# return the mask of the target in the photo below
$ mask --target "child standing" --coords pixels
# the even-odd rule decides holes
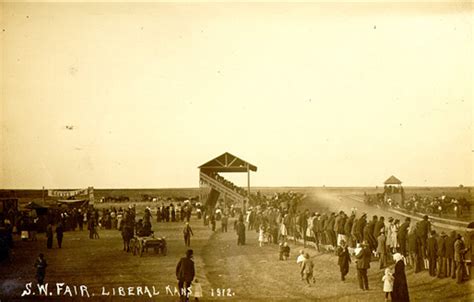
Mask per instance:
[[[194,296],[195,297],[195,301],[199,301],[199,297],[200,299],[202,296],[202,289],[201,284],[200,284],[198,279],[195,279],[194,282],[193,286],[192,284]]]
[[[385,294],[385,301],[388,301],[388,297],[392,295],[394,278],[389,268],[386,268],[385,270],[385,274],[382,279],[382,280],[384,283],[383,290]]]
[[[44,282],[46,271],[47,263],[45,259],[44,260],[44,256],[41,252],[36,260],[34,265],[36,269],[36,273],[37,283],[41,286]]]
[[[265,233],[263,225],[261,225],[259,229],[259,235],[258,239],[259,243],[259,246],[262,247],[265,239]]]

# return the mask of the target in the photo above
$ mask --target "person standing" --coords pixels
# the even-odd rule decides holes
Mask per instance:
[[[429,272],[430,276],[432,276],[436,277],[436,264],[438,247],[437,244],[437,240],[436,231],[432,230],[430,234],[430,236],[427,241],[427,253],[429,264]]]
[[[221,220],[221,231],[223,232],[227,232],[228,226],[228,215],[226,214],[224,214]]]
[[[446,276],[455,279],[455,272],[454,251],[454,244],[456,240],[456,232],[452,231],[448,237],[447,237],[445,242],[446,248],[446,252],[445,257],[446,255],[447,268],[447,272]]]
[[[50,249],[52,248],[53,240],[53,230],[52,225],[53,224],[49,223],[46,229],[47,243],[47,248]]]
[[[189,222],[186,222],[183,231],[185,246],[188,247],[190,246],[190,239],[192,235],[193,237],[193,232],[189,224]]]
[[[389,268],[387,268],[386,267],[384,276],[382,278],[383,283],[384,281],[383,290],[385,294],[385,301],[387,302],[390,295],[390,297],[392,297],[393,285],[394,278]]]
[[[379,257],[379,268],[382,269],[386,267],[387,261],[387,250],[386,239],[384,231],[382,230],[377,238],[377,249],[376,251]]]
[[[242,220],[243,219],[239,219],[238,223],[237,221],[236,227],[235,227],[238,238],[237,243],[239,245],[245,245],[245,225]]]
[[[43,285],[45,277],[47,264],[46,259],[45,261],[44,256],[41,252],[36,260],[34,265],[36,269],[36,274],[37,282],[39,285]]]
[[[351,262],[351,260],[347,245],[345,240],[340,240],[340,244],[337,249],[336,251],[338,258],[338,264],[340,268],[341,277],[341,281],[345,281],[345,276],[348,274],[349,270],[349,265]]]
[[[406,221],[400,226],[398,234],[398,241],[400,248],[400,252],[405,258],[408,254],[407,253],[407,248],[408,228],[409,230],[411,220],[410,217],[408,217],[404,220]]]
[[[198,279],[197,278],[194,280],[194,284],[192,288],[193,292],[193,296],[195,297],[195,301],[199,301],[199,298],[202,298],[203,294],[202,289],[202,287]]]
[[[213,212],[210,217],[211,228],[213,232],[214,230],[215,232],[216,226],[216,218]]]
[[[279,260],[287,260],[290,256],[290,248],[287,243],[288,242],[283,242],[285,243],[280,243],[279,254]]]
[[[437,241],[438,248],[437,252],[438,260],[438,272],[437,276],[438,278],[442,278],[446,277],[446,234],[442,231],[440,235],[438,238],[438,243]]]
[[[38,217],[34,217],[30,225],[30,229],[31,241],[37,241],[37,237],[36,236],[38,228],[38,222],[39,218]]]
[[[314,265],[314,264],[310,258],[309,254],[307,252],[304,256],[304,259],[301,266],[301,273],[303,277],[303,280],[306,281],[306,282],[309,286],[311,280],[314,284],[315,282],[315,280],[313,275]]]
[[[189,301],[190,288],[195,275],[195,269],[193,259],[192,261],[193,255],[193,250],[189,248],[186,252],[186,256],[180,259],[176,267],[176,277],[178,281],[178,285],[180,297],[180,301]]]
[[[454,259],[456,263],[456,269],[457,283],[461,283],[465,280],[467,273],[465,265],[465,256],[466,252],[470,249],[465,249],[465,244],[463,238],[461,234],[457,234],[457,238],[454,245]]]
[[[91,217],[88,221],[89,238],[92,239],[94,238],[95,228],[95,221],[93,217]]]
[[[56,234],[58,246],[60,249],[62,245],[63,235],[64,231],[63,226],[61,222],[59,222],[56,228]]]
[[[393,288],[392,295],[392,302],[409,302],[409,295],[407,281],[405,272],[405,268],[404,257],[399,253],[395,253],[393,256],[394,261],[396,262],[393,276],[394,278]]]
[[[264,226],[262,225],[260,225],[259,230],[258,243],[259,241],[259,247],[262,247],[264,243],[265,239],[265,233]]]
[[[303,262],[305,259],[305,254],[304,250],[300,250],[299,253],[299,255],[297,257],[296,262],[300,267],[301,268],[303,264]],[[303,275],[303,273],[301,269],[300,272],[301,280],[304,280]]]
[[[418,222],[417,225],[416,232],[417,230],[417,235],[421,240],[422,249],[421,249],[424,260],[427,256],[427,240],[431,230],[431,224],[427,215],[423,216],[423,220]]]
[[[357,275],[358,277],[359,285],[361,290],[369,290],[367,271],[370,267],[371,254],[372,254],[368,247],[368,243],[364,240],[361,245],[361,249],[358,254],[356,254]]]

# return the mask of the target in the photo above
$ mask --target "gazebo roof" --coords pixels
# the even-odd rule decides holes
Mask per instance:
[[[383,183],[386,185],[399,185],[403,183],[399,180],[399,179],[392,175],[393,176],[391,176]]]
[[[247,172],[247,166],[248,170],[256,172],[257,171],[257,167],[227,152],[226,152],[221,155],[207,162],[199,167],[199,169],[211,172]]]

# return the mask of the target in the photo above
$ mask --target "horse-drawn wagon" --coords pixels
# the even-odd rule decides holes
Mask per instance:
[[[133,255],[137,255],[142,256],[143,252],[148,252],[148,248],[154,248],[155,253],[159,253],[166,257],[167,251],[167,243],[164,237],[154,237],[154,235],[143,237],[133,237],[130,241],[130,248],[133,253]]]

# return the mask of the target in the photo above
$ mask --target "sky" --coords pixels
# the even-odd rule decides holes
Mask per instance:
[[[252,186],[379,186],[391,175],[398,176],[406,186],[442,186],[473,185],[473,40],[472,3],[432,4],[250,4],[167,4],[161,3],[131,4],[123,3],[53,4],[3,3],[1,9],[0,188],[127,188],[198,187],[198,166],[225,152],[229,152],[257,166],[259,170],[251,175]],[[246,185],[246,175],[225,175],[240,185]]]

